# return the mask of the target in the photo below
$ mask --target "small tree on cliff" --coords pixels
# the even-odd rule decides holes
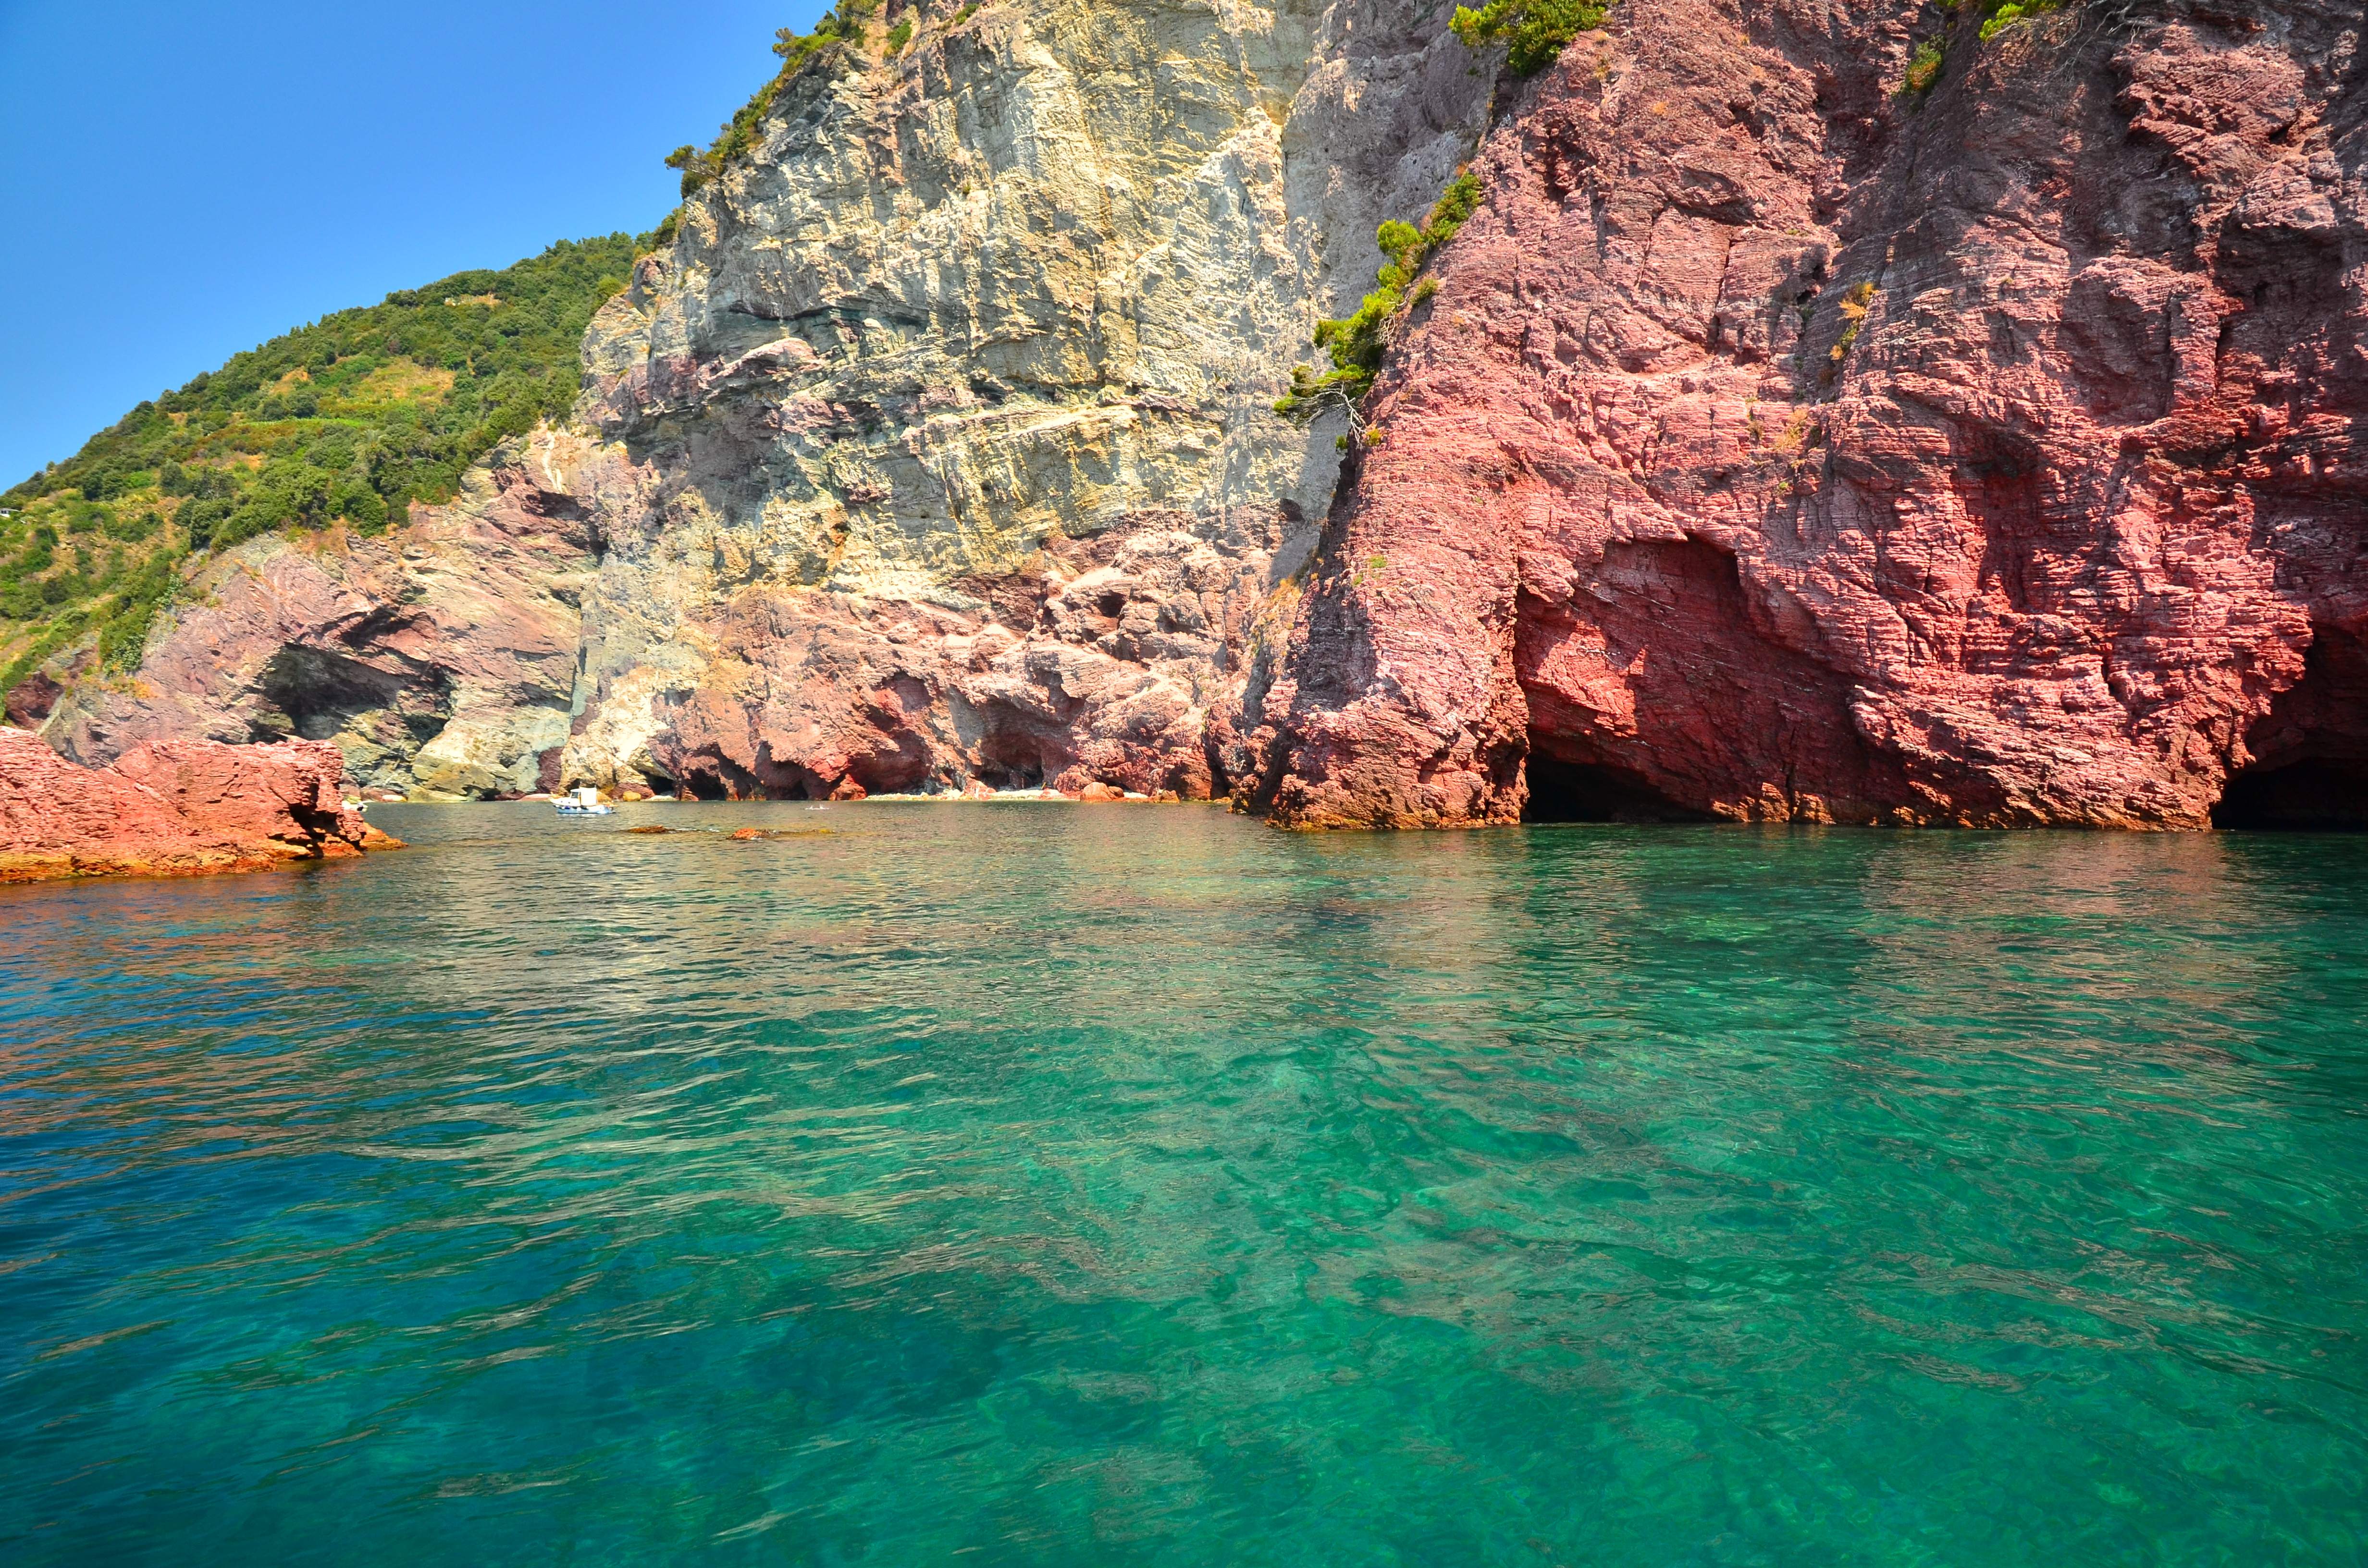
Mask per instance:
[[[1573,38],[1601,26],[1610,7],[1607,0],[1493,0],[1477,11],[1459,6],[1451,20],[1451,28],[1465,45],[1475,49],[1500,40],[1508,43],[1507,66],[1518,75],[1531,75],[1554,62]]]
[[[1356,404],[1372,387],[1384,354],[1386,330],[1406,299],[1406,290],[1430,256],[1448,242],[1476,210],[1484,191],[1479,179],[1469,173],[1458,173],[1431,209],[1420,229],[1401,221],[1384,222],[1376,231],[1376,242],[1387,258],[1377,273],[1375,290],[1364,296],[1358,310],[1346,319],[1318,321],[1313,345],[1326,350],[1335,369],[1320,375],[1304,364],[1292,369],[1291,392],[1274,404],[1275,412],[1304,425],[1334,407],[1348,413],[1353,429],[1357,425]],[[1435,290],[1435,279],[1426,279],[1413,290],[1416,304],[1427,300]]]

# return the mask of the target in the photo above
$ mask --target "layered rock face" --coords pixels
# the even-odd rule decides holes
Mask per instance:
[[[2368,73],[2359,6],[2328,0],[2074,6],[1979,43],[1975,17],[1896,2],[1622,0],[1610,32],[1583,38],[1510,106],[1476,160],[1487,201],[1436,265],[1437,292],[1405,325],[1285,657],[1227,721],[1246,802],[1297,825],[1453,825],[1556,815],[1703,813],[1734,819],[2189,827],[2228,817],[2359,821],[2368,778]],[[1943,78],[1922,100],[1896,94],[1912,44],[1947,39]]]
[[[1271,413],[1317,317],[1342,309],[1372,278],[1377,222],[1427,205],[1479,139],[1492,83],[1426,6],[1025,1],[962,13],[951,3],[882,13],[868,50],[838,45],[812,61],[773,103],[758,146],[686,204],[677,236],[594,322],[577,427],[513,442],[461,497],[383,540],[258,541],[222,562],[154,643],[133,682],[71,681],[46,733],[89,759],[158,734],[334,738],[362,781],[440,796],[640,782],[710,795],[816,795],[1089,781],[1203,796],[1222,789],[1205,740],[1211,706],[1235,699],[1261,636],[1277,638],[1338,473],[1337,424],[1301,430]],[[886,25],[916,22],[911,47],[887,59]]]
[[[65,760],[34,733],[0,728],[0,883],[112,874],[173,875],[256,869],[300,860],[336,858],[398,845],[342,805],[338,790],[343,759],[332,745],[302,741],[237,746],[200,741],[135,747],[109,768],[87,768]]]
[[[360,781],[442,797],[598,782],[744,797],[1046,784],[1223,794],[1291,826],[1461,825],[1570,814],[2002,825],[2357,820],[2368,797],[2368,89],[2358,6],[2329,0],[2078,0],[1980,41],[1979,13],[1888,0],[1628,0],[1536,79],[1504,79],[1409,0],[1196,7],[1151,0],[883,10],[869,45],[822,53],[776,99],[756,147],[686,205],[677,236],[594,321],[575,423],[509,444],[446,506],[382,540],[257,540],[212,565],[125,681],[64,664],[12,695],[11,713],[89,761],[154,739],[333,739]],[[1343,314],[1372,276],[1376,222],[1418,216],[1473,149],[1486,198],[1396,320],[1341,483],[1338,419],[1300,430],[1269,411],[1318,316]],[[1935,40],[1948,62],[1929,93],[1901,91],[1910,51]]]
[[[140,745],[162,742],[269,743],[290,737],[334,742],[350,776],[363,785],[459,797],[532,791],[567,739],[581,636],[581,600],[598,575],[597,539],[584,506],[544,476],[586,446],[582,438],[542,431],[505,451],[495,465],[472,472],[453,506],[415,509],[411,526],[373,540],[338,529],[309,539],[260,538],[209,563],[152,639],[132,678],[108,680],[84,668],[44,715],[44,734],[63,752],[85,762],[106,763]]]

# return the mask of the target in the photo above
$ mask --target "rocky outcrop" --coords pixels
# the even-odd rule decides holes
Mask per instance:
[[[1200,7],[1159,0],[1016,0],[882,10],[868,42],[821,49],[591,328],[575,424],[508,443],[456,500],[384,538],[254,542],[211,566],[124,679],[63,659],[18,706],[64,750],[101,762],[146,739],[320,737],[367,783],[440,797],[587,783],[745,797],[1050,785],[1224,794],[1288,825],[1461,825],[1552,814],[2144,828],[2358,816],[2368,782],[2368,104],[2358,6],[2329,0],[2077,0],[1980,40],[1984,10],[1890,0],[1629,0],[1526,83],[1446,35],[1447,7],[1374,0]],[[1466,156],[1486,196],[1392,324],[1382,379],[1358,417],[1296,428],[1271,411],[1319,316],[1343,314],[1373,275],[1377,221],[1419,216]],[[1936,85],[1902,89],[1911,51],[1946,44]]]
[[[687,206],[679,234],[593,323],[583,416],[610,445],[570,486],[598,492],[605,548],[598,591],[586,601],[583,688],[561,776],[605,784],[636,775],[708,794],[815,795],[1041,784],[1207,795],[1222,789],[1203,744],[1210,706],[1237,691],[1277,587],[1304,558],[1338,473],[1337,428],[1296,429],[1271,412],[1318,314],[1370,273],[1378,217],[1427,200],[1476,140],[1486,94],[1441,24],[1407,7],[1060,3],[925,12],[912,50],[878,65],[847,53],[820,59],[776,101],[765,146]]]
[[[544,477],[569,439],[546,431],[505,450],[502,461],[472,473],[453,506],[415,508],[409,527],[372,539],[340,528],[305,539],[261,538],[209,562],[151,638],[139,671],[129,678],[73,680],[46,720],[44,733],[59,749],[85,762],[106,763],[144,744],[194,739],[237,744],[292,738],[333,742],[349,776],[364,786],[452,797],[529,792],[541,787],[567,736],[580,642],[580,601],[597,569],[596,538],[582,505]]]
[[[0,703],[0,722],[28,729],[38,727],[51,712],[64,690],[59,680],[38,669],[7,691],[5,701]]]
[[[1433,8],[1402,0],[1202,6],[1163,0],[1030,0],[980,8],[944,4],[883,10],[868,42],[822,50],[774,99],[757,145],[685,205],[676,237],[594,321],[576,427],[515,441],[473,478],[470,493],[386,539],[256,543],[217,566],[152,644],[134,681],[75,680],[45,732],[91,760],[151,735],[310,735],[336,741],[359,780],[429,795],[498,794],[580,782],[738,797],[1040,784],[1223,793],[1205,740],[1212,706],[1233,699],[1332,498],[1340,424],[1298,428],[1271,411],[1319,316],[1346,309],[1372,276],[1376,223],[1427,206],[1479,138],[1491,85]],[[915,23],[911,47],[891,56],[889,26]]]
[[[1760,820],[2194,827],[2254,800],[2269,816],[2360,816],[2368,767],[2368,100],[2359,6],[2329,1],[2072,7],[1978,41],[1978,16],[1905,4],[1623,0],[1611,31],[1581,39],[1513,105],[1475,161],[1488,197],[1436,267],[1437,294],[1405,324],[1283,664],[1230,722],[1247,802],[1297,825],[1453,825],[1556,814],[1690,813]],[[1923,100],[1896,92],[1912,45],[1946,38],[1943,79]]]
[[[365,849],[400,846],[343,806],[338,789],[342,762],[334,746],[304,741],[237,746],[202,741],[136,746],[108,768],[86,768],[63,758],[36,734],[0,728],[0,883],[101,875],[179,875],[256,869],[297,861],[354,856]]]

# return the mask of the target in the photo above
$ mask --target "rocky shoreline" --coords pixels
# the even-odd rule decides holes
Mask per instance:
[[[160,743],[137,748],[106,767],[85,767],[65,759],[34,733],[0,727],[0,884],[114,875],[178,876],[256,870],[305,861],[347,858],[403,846],[346,805],[340,790],[343,759],[332,744],[307,741],[238,746],[206,741]]]

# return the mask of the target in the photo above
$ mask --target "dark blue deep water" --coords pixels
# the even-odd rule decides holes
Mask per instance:
[[[2368,1548],[2368,839],[1589,827],[1422,836],[1292,837],[1205,808],[650,806],[570,826],[537,806],[381,809],[409,852],[261,877],[0,890],[0,1559],[13,1564],[568,1563],[1434,1565],[2351,1563]],[[775,841],[624,827],[815,829]]]

